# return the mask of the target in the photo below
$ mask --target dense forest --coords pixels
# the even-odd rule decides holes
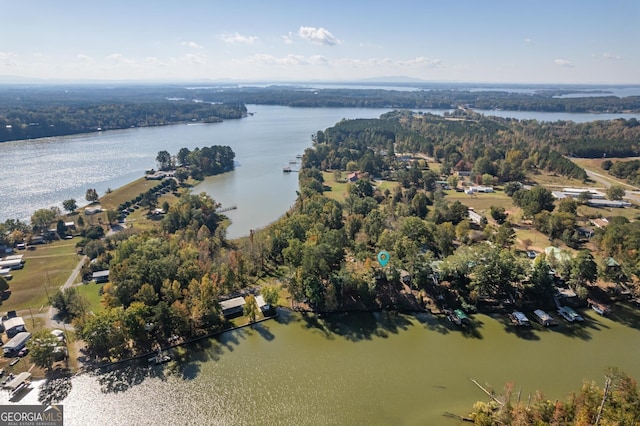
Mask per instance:
[[[24,105],[14,106],[0,103],[0,142],[7,141],[93,132],[103,130],[123,129],[133,127],[155,126],[188,122],[219,122],[223,119],[231,119],[240,118],[246,115],[246,107],[240,104],[226,105],[200,102],[174,101],[102,103],[97,103],[86,100],[78,103],[31,103],[24,101]]]

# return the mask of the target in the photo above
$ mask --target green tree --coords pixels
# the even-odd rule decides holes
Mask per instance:
[[[510,223],[504,223],[498,227],[497,232],[493,236],[493,242],[497,245],[501,247],[509,247],[513,245],[515,240],[516,235],[514,230]]]
[[[244,314],[249,317],[250,322],[255,322],[259,310],[257,304],[255,297],[250,294],[245,297],[245,304],[243,308]]]
[[[262,287],[260,291],[266,303],[273,306],[277,305],[279,299],[279,295],[278,288],[273,285],[267,285]]]
[[[86,190],[85,198],[89,203],[93,203],[99,201],[99,197],[98,193],[95,188],[90,188]]]
[[[58,310],[60,315],[64,320],[69,321],[73,319],[81,317],[86,313],[89,306],[89,302],[84,296],[79,293],[75,287],[71,287],[57,292],[52,298],[50,302],[54,308]]]
[[[502,224],[506,221],[507,215],[506,215],[504,207],[491,205],[490,210],[490,214],[493,219],[499,224],[501,225]]]
[[[63,207],[66,211],[70,213],[74,212],[77,208],[77,203],[75,199],[71,198],[72,199],[64,200],[62,203]]]
[[[56,359],[56,349],[59,343],[56,337],[51,334],[51,330],[47,329],[43,329],[34,333],[31,340],[27,344],[31,359],[38,367],[43,368],[47,370],[51,369]]]
[[[597,265],[591,253],[587,250],[582,250],[570,261],[570,283],[576,286],[583,286],[587,283],[595,282],[597,278]]]
[[[56,213],[51,209],[38,209],[32,214],[31,219],[31,223],[35,232],[42,232],[48,229],[50,225],[56,218]]]
[[[87,316],[85,321],[77,329],[79,337],[85,341],[87,349],[90,353],[100,358],[106,357],[119,356],[125,351],[126,336],[122,327],[121,322],[123,315],[123,308],[110,308],[110,309]]]
[[[2,276],[0,276],[0,300],[5,291],[9,290],[9,285],[6,279]]]
[[[532,217],[544,210],[549,211],[553,211],[554,207],[554,198],[551,192],[545,188],[540,186],[536,186],[529,190],[521,189],[513,193],[513,200],[515,204],[523,209],[523,212],[526,217]]]
[[[622,200],[625,194],[625,190],[624,187],[617,185],[611,185],[606,191],[607,197],[611,200]]]
[[[424,192],[418,192],[413,198],[411,202],[411,206],[414,213],[419,217],[424,219],[428,212],[428,200]]]
[[[163,151],[159,151],[157,155],[156,160],[158,164],[158,168],[161,170],[166,170],[170,169],[172,165],[172,161],[171,156],[169,152],[165,150],[161,150]]]
[[[557,207],[558,212],[563,212],[570,213],[574,215],[578,214],[577,213],[577,210],[578,204],[574,199],[567,197],[562,199],[561,199],[559,203],[558,204],[558,209]]]

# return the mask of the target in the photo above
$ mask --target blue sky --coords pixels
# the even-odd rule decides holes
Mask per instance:
[[[518,83],[575,83],[640,84],[640,0],[441,1],[413,0],[395,1],[284,1],[262,0],[222,1],[144,1],[0,0],[3,19],[0,28],[0,78],[9,76],[52,79],[146,80],[169,81],[232,79],[247,81],[342,81],[393,76],[404,76],[431,81]]]

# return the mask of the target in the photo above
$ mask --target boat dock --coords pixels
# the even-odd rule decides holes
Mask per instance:
[[[234,205],[226,207],[221,207],[217,209],[216,208],[216,213],[221,213],[237,209],[238,208],[237,205]]]

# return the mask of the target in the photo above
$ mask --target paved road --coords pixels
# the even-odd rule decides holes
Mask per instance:
[[[636,203],[640,203],[640,193],[637,187],[623,182],[617,183],[621,186],[625,186],[630,189],[625,190],[625,198],[629,199]],[[612,184],[608,177],[605,175],[595,172],[591,170],[585,169],[586,172],[589,178],[601,184],[606,188],[609,188]]]
[[[54,318],[58,311],[52,306],[48,306],[44,312],[42,311],[35,313],[31,310],[22,310],[19,314],[26,317],[43,318],[45,328],[49,328],[54,329],[54,328],[63,329],[67,325],[55,320]],[[73,286],[79,274],[84,263],[89,257],[84,256],[79,260],[78,264],[72,272],[67,280],[59,289],[62,290]]]

